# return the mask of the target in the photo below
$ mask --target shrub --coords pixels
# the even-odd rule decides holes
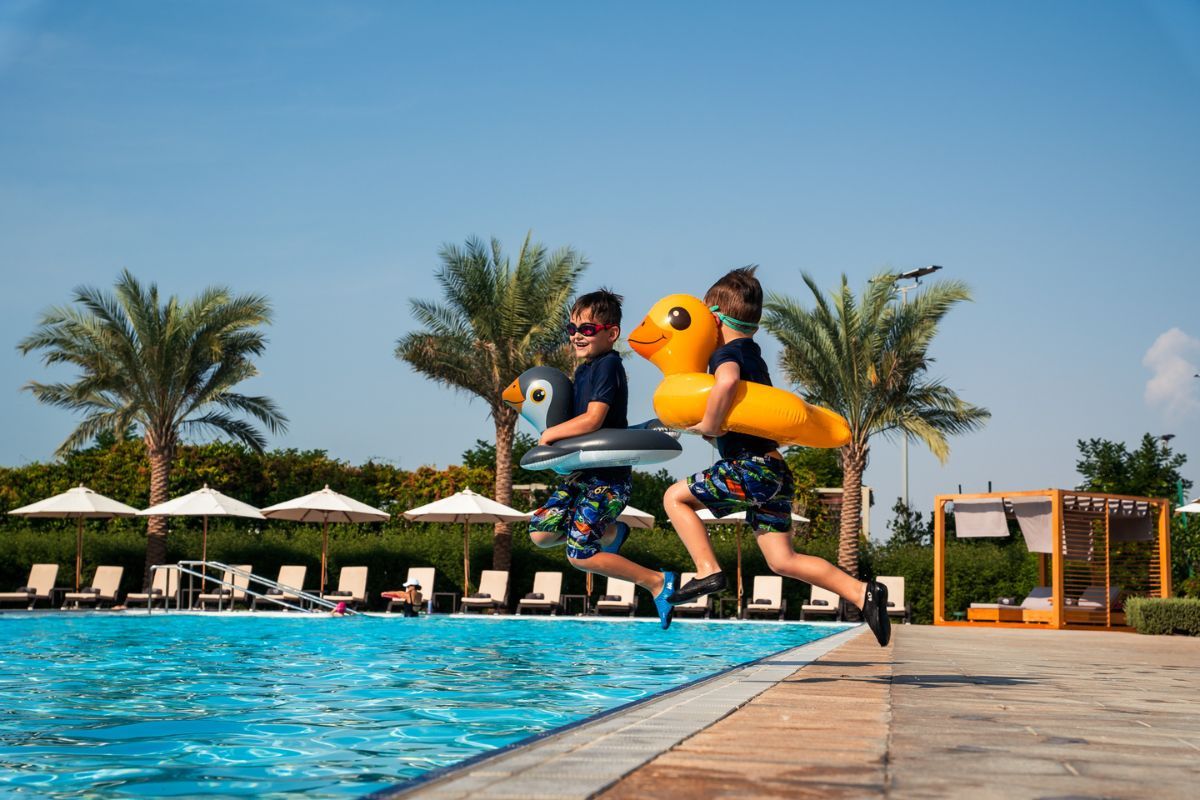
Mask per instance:
[[[1125,611],[1127,620],[1139,633],[1159,635],[1181,634],[1195,636],[1200,636],[1200,599],[1182,598],[1155,598],[1135,597],[1125,600]]]

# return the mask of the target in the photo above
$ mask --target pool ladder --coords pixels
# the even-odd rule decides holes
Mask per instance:
[[[195,597],[194,578],[200,578],[201,592],[208,583],[230,590],[231,607],[233,592],[240,592],[260,600],[265,600],[291,610],[307,613],[318,613],[317,608],[330,611],[336,608],[337,603],[294,587],[286,586],[263,576],[218,561],[181,561],[176,564],[153,565],[150,573],[160,569],[175,570],[188,577],[188,597]],[[310,609],[295,604],[280,596],[267,593],[272,589],[293,595],[296,601],[309,603]],[[177,611],[182,610],[182,594],[177,583],[175,598]],[[204,572],[210,568],[220,571],[222,578],[214,578]],[[224,573],[231,573],[235,581],[224,581]],[[238,577],[246,580],[245,586],[236,584]],[[359,613],[347,608],[346,614]],[[150,604],[151,612],[154,605]],[[164,610],[168,607],[165,603]]]

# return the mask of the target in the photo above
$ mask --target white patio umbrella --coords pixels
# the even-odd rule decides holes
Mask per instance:
[[[81,484],[80,486],[63,493],[8,512],[12,515],[34,518],[77,518],[77,546],[75,580],[75,591],[79,592],[81,581],[82,539],[83,519],[105,519],[115,517],[131,517],[139,513],[137,509],[97,493]]]
[[[737,512],[718,518],[707,508],[703,508],[697,514],[706,526],[729,525],[737,526],[735,532],[735,537],[737,557],[737,592],[738,608],[741,609],[744,594],[742,565],[741,526],[746,524],[746,511]],[[792,513],[791,517],[793,522],[808,522],[808,518]]]
[[[403,516],[411,521],[463,523],[464,573],[464,598],[469,594],[469,525],[473,523],[488,523],[526,521],[529,515],[467,489],[450,496],[404,512]]]
[[[324,593],[327,569],[328,523],[361,523],[386,521],[391,515],[334,491],[327,485],[322,490],[262,509],[260,514],[269,519],[278,519],[301,522],[320,522],[323,526],[320,593]]]
[[[255,519],[266,519],[256,507],[229,497],[216,490],[209,488],[205,483],[201,489],[138,512],[139,516],[199,516],[203,518],[202,548],[202,561],[207,562],[207,547],[208,517],[213,516],[234,516]],[[202,580],[202,592],[206,581]]]
[[[1175,513],[1200,513],[1200,500],[1193,500],[1193,501],[1185,505],[1178,507],[1175,511]]]
[[[631,506],[626,506],[625,510],[618,516],[618,521],[624,522],[632,529],[653,529],[655,522],[655,516]]]

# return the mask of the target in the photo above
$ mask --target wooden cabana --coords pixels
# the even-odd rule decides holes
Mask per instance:
[[[1133,596],[1169,597],[1171,593],[1170,512],[1168,500],[1054,489],[1020,492],[938,495],[934,507],[934,624],[943,625],[1062,628],[1125,628],[1124,599]],[[953,535],[960,540],[1021,535],[1038,562],[1038,585],[1024,598],[1001,604],[997,598],[969,598],[970,608],[949,610],[966,619],[946,619],[947,513],[953,515]]]

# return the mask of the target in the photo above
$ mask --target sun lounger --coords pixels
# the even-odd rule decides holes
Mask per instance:
[[[136,605],[144,605],[152,609],[156,602],[161,602],[165,609],[170,600],[174,599],[179,589],[179,572],[172,564],[171,568],[163,567],[154,570],[151,587],[145,592],[129,593],[125,599],[125,606],[130,607]]]
[[[409,567],[405,584],[416,581],[420,592],[427,608],[427,613],[431,613],[434,609],[434,583],[436,575],[436,569],[432,567]],[[402,590],[382,591],[381,596],[389,601],[385,611],[391,613],[396,606],[402,605],[405,601],[399,595]]]
[[[1105,589],[1103,585],[1093,585],[1085,589],[1078,599],[1075,604],[1078,609],[1085,610],[1104,611],[1108,609],[1117,607],[1120,590],[1120,585],[1110,585],[1108,593],[1109,598],[1107,607],[1105,603]]]
[[[967,613],[968,620],[974,622],[1050,622],[1049,614],[1052,607],[1052,587],[1042,586],[1033,588],[1021,603],[972,603],[969,607]]]
[[[689,602],[674,606],[674,612],[676,616],[685,615],[699,615],[705,618],[710,617],[712,612],[713,595],[705,595]],[[681,587],[696,577],[696,572],[684,572],[680,577],[677,585]]]
[[[236,569],[246,575],[237,575],[231,570],[227,570],[223,573],[222,580],[223,585],[216,586],[213,592],[200,594],[197,598],[198,603],[203,610],[210,604],[216,604],[218,611],[222,610],[227,606],[231,609],[238,601],[245,602],[246,594],[245,590],[249,585],[248,574],[252,572],[252,565],[235,565]],[[228,584],[233,584],[232,588]]]
[[[748,618],[753,615],[774,616],[782,621],[786,610],[786,602],[782,597],[782,577],[773,575],[771,576],[758,576],[754,577],[752,596],[744,611],[744,617]]]
[[[303,565],[285,565],[280,567],[276,583],[285,588],[268,588],[264,591],[256,587],[257,591],[268,596],[264,598],[254,597],[251,601],[251,610],[257,610],[258,602],[270,603],[272,607],[281,610],[287,610],[287,606],[271,603],[271,598],[276,598],[294,605],[300,603],[301,599],[297,592],[302,592],[307,572],[307,567]]]
[[[516,614],[520,615],[525,611],[545,611],[551,615],[557,615],[562,611],[561,596],[563,573],[559,572],[536,572],[532,591],[519,601]]]
[[[800,613],[800,620],[803,621],[812,616],[827,616],[832,615],[836,621],[840,621],[842,617],[841,608],[841,598],[835,593],[814,585],[811,589],[811,595],[809,601],[801,606]]]
[[[635,583],[611,577],[607,579],[605,593],[595,605],[596,614],[625,614],[631,617],[635,614],[636,609],[635,594]]]
[[[59,564],[33,564],[26,584],[13,592],[0,593],[0,603],[17,603],[26,605],[27,609],[33,609],[38,600],[44,600],[49,604],[59,568]]]
[[[888,616],[902,616],[904,624],[908,624],[911,620],[911,609],[905,598],[905,579],[901,576],[878,576],[876,580],[886,586],[888,590]]]
[[[508,602],[508,594],[509,572],[500,570],[484,570],[481,575],[478,592],[462,599],[460,603],[460,610],[465,613],[469,611],[482,611],[486,610],[494,613],[507,610]]]
[[[1121,587],[1113,583],[1108,590],[1108,604],[1105,603],[1105,587],[1101,585],[1088,586],[1073,603],[1069,598],[1065,609],[1065,618],[1068,623],[1081,624],[1105,624],[1110,616],[1113,625],[1125,625],[1126,618],[1119,602]]]
[[[93,605],[98,608],[105,603],[111,606],[115,603],[124,568],[119,566],[98,566],[91,587],[80,592],[68,593],[64,595],[64,608],[68,602],[76,608],[86,605]]]
[[[343,601],[351,608],[357,608],[357,606],[366,602],[366,591],[368,572],[368,566],[350,566],[343,567],[339,575],[338,590],[322,594],[323,598],[334,602]]]

